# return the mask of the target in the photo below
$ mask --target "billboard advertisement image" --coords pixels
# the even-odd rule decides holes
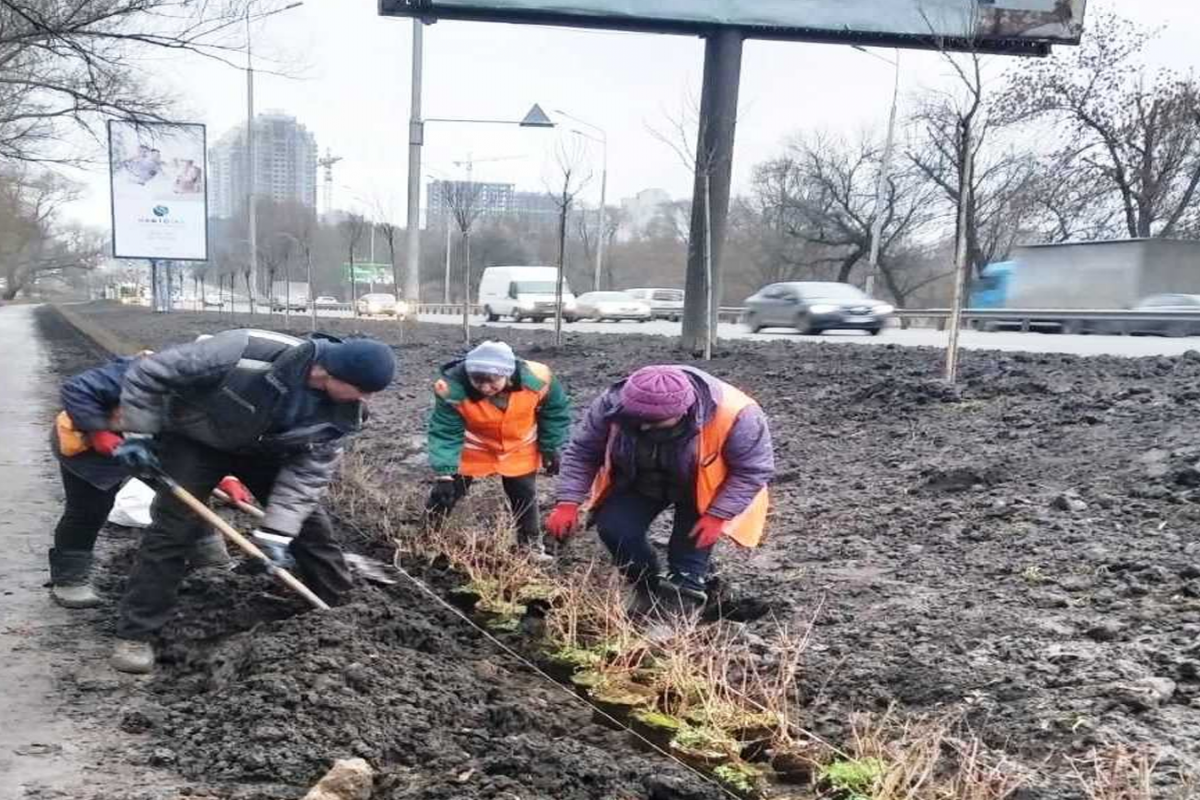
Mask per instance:
[[[842,39],[901,44],[905,36],[920,39],[951,38],[961,44],[966,41],[1027,43],[1077,43],[1080,39],[1086,0],[386,0],[384,0],[380,0],[381,15],[416,15],[453,18],[685,32],[703,27],[724,26],[742,28],[748,36],[824,41]]]
[[[207,260],[207,176],[205,126],[198,124],[170,124],[109,121],[108,126],[111,192],[113,255],[117,258],[180,260]]]

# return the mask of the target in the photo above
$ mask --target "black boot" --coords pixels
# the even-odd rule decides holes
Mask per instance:
[[[660,576],[654,575],[648,575],[631,583],[626,590],[625,607],[626,615],[631,619],[636,621],[644,618],[654,612],[658,602],[656,588]]]
[[[90,584],[90,576],[93,559],[92,551],[85,550],[63,550],[56,548],[50,548],[49,555],[53,599],[60,605],[67,608],[91,608],[101,604],[101,600]]]
[[[707,601],[707,593],[701,588],[696,587],[704,585],[687,575],[673,573],[659,580],[656,591],[659,609],[665,614],[671,614],[686,618],[698,615],[704,608]]]

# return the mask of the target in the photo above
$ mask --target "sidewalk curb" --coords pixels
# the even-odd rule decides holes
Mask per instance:
[[[145,347],[136,343],[129,341],[86,319],[64,306],[56,304],[47,305],[79,333],[97,347],[114,356],[132,356],[144,351]]]

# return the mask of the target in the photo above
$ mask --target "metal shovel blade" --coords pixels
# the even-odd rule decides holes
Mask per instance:
[[[349,567],[356,573],[365,579],[384,585],[392,585],[397,583],[397,571],[395,567],[379,560],[356,554],[344,553],[343,557]]]

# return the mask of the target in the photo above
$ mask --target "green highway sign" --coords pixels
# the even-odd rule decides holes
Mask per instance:
[[[392,265],[387,263],[356,262],[353,266],[354,279],[358,282],[391,284],[393,280],[393,272]],[[349,280],[351,276],[351,264],[345,261],[342,265],[343,278]]]

